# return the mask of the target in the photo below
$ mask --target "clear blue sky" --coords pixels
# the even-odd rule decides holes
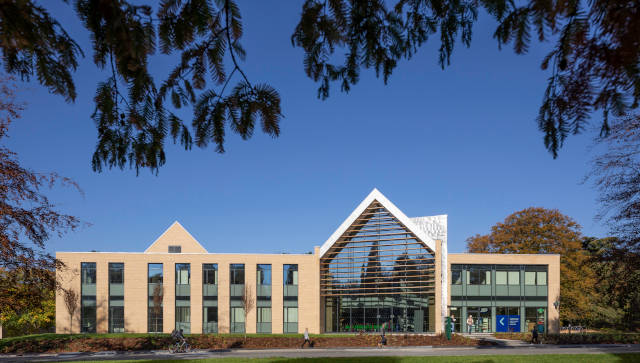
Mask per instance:
[[[371,71],[365,72],[359,84],[348,94],[339,93],[337,86],[328,101],[316,99],[316,85],[303,73],[302,50],[291,47],[290,36],[300,13],[300,1],[243,1],[239,1],[245,24],[244,46],[248,54],[244,69],[253,82],[266,81],[280,91],[284,116],[281,136],[275,140],[258,132],[247,142],[229,133],[225,154],[219,155],[210,148],[186,152],[173,145],[168,147],[167,163],[156,176],[146,171],[112,170],[99,174],[91,171],[90,160],[97,138],[91,115],[96,83],[109,77],[94,66],[88,38],[67,4],[57,3],[54,12],[87,53],[75,77],[79,96],[74,104],[66,104],[62,97],[51,95],[36,82],[25,84],[19,97],[29,104],[22,120],[13,126],[8,145],[17,152],[23,164],[38,171],[55,171],[76,180],[85,192],[84,197],[69,189],[56,189],[48,193],[62,211],[78,216],[92,225],[49,242],[49,251],[142,251],[175,220],[180,221],[210,252],[305,252],[322,243],[375,186],[409,216],[449,214],[449,251],[463,252],[467,236],[487,233],[491,226],[513,212],[531,206],[556,208],[580,222],[586,235],[604,236],[606,229],[592,220],[597,211],[596,195],[589,185],[581,184],[591,157],[587,149],[596,134],[595,130],[569,139],[556,161],[545,151],[535,120],[548,75],[538,67],[550,44],[534,45],[527,56],[516,56],[510,47],[500,51],[491,36],[495,25],[484,15],[474,29],[472,48],[456,47],[451,66],[442,72],[437,63],[437,42],[430,42],[410,61],[402,61],[386,86]],[[160,78],[174,59],[154,58],[154,74]]]

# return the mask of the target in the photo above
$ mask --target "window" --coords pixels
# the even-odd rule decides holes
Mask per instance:
[[[190,264],[178,263],[174,266],[176,266],[176,284],[182,285],[186,285],[190,284]]]
[[[284,307],[284,333],[298,333],[298,307]]]
[[[218,280],[218,276],[217,278],[218,271],[217,264],[203,264],[203,284],[216,285],[217,285]]]
[[[470,267],[467,272],[467,276],[468,284],[473,285],[491,285],[491,272],[489,269],[485,268]]]
[[[257,322],[260,323],[271,323],[271,308],[269,307],[259,307],[261,308],[257,308]]]
[[[459,269],[452,269],[451,272],[451,283],[454,285],[458,285],[462,284],[462,271]]]
[[[163,316],[161,307],[154,307],[150,306],[148,309],[148,332],[153,333],[163,333]]]
[[[176,306],[176,314],[175,318],[176,324],[176,329],[182,329],[186,333],[190,332],[190,306]]]
[[[271,285],[271,265],[269,264],[258,264],[257,267],[257,284],[260,285]]]
[[[244,264],[231,264],[230,267],[230,284],[244,284],[245,279],[244,272]]]
[[[163,333],[163,289],[162,285],[163,281],[163,264],[159,263],[150,263],[148,266],[148,332],[153,333]]]
[[[150,263],[148,266],[148,283],[159,283],[161,284],[163,280],[163,264],[159,263]]]
[[[547,283],[547,272],[543,271],[525,271],[525,285],[546,285]]]
[[[109,263],[109,283],[112,284],[123,284],[124,282],[124,263]]]
[[[508,274],[508,284],[511,285],[519,285],[520,283],[520,272],[518,271],[509,271]]]
[[[171,245],[173,246],[168,246],[168,252],[171,253],[181,253],[181,246],[177,245]]]
[[[517,271],[496,271],[496,284],[499,285],[519,285],[520,283],[520,272],[519,270]]]
[[[81,265],[81,332],[88,333],[96,333],[96,288],[95,284],[96,280],[96,262],[82,262]]]
[[[283,266],[284,279],[283,277],[284,285],[298,285],[298,265],[296,264],[287,264]]]
[[[204,318],[203,327],[203,333],[217,333],[218,315],[218,308],[209,306],[210,307],[204,307],[203,318]]]
[[[95,284],[96,282],[96,263],[94,262],[82,262],[81,265],[81,283],[84,284]]]
[[[547,284],[546,279],[547,281],[547,274],[546,272],[542,272],[538,271],[536,275],[537,279],[537,285],[545,285]]]
[[[230,326],[231,333],[243,333],[245,330],[245,319],[244,312],[243,308],[239,307],[231,307],[230,310],[231,323]]]
[[[124,289],[123,285],[124,281],[124,263],[109,263],[109,293],[108,326],[108,331],[111,333],[124,333]]]

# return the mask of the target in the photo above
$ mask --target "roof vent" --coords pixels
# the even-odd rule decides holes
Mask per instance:
[[[181,253],[181,246],[177,245],[171,245],[169,246],[168,247],[168,252],[171,253]]]

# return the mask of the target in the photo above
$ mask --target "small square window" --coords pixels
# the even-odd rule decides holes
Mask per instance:
[[[171,253],[181,253],[181,246],[169,246],[168,248],[168,252]]]

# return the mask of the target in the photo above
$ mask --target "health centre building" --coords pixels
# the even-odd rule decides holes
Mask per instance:
[[[176,221],[143,252],[57,252],[56,257],[66,265],[57,271],[57,279],[63,289],[75,291],[78,297],[77,307],[72,320],[62,294],[56,295],[56,333],[98,332],[167,333],[177,328],[187,333],[299,333],[307,329],[312,333],[379,331],[384,323],[388,331],[407,333],[439,333],[444,331],[445,317],[455,317],[455,332],[461,332],[542,331],[557,332],[559,328],[560,256],[547,254],[483,254],[447,252],[447,215],[408,217],[375,188],[323,244],[308,254],[242,254],[210,253]],[[474,321],[469,331],[466,322],[470,315]]]

